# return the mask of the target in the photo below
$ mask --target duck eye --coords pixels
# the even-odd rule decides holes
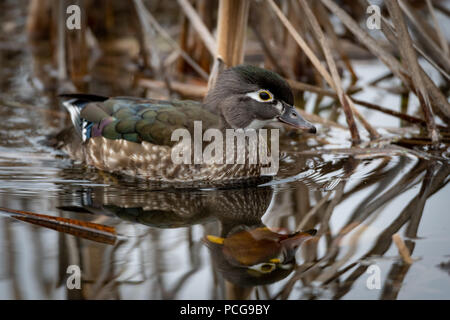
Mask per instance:
[[[263,101],[268,101],[272,99],[272,98],[271,94],[267,91],[264,90],[259,92],[259,98]]]
[[[249,267],[249,269],[264,274],[269,273],[276,269],[276,264],[272,263],[259,263],[261,264],[254,265]]]
[[[275,265],[273,264],[264,264],[262,265],[261,265],[260,269],[263,273],[267,273],[272,271],[275,267]]]

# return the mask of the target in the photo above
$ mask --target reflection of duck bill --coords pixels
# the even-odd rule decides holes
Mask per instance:
[[[302,232],[297,232],[291,235],[285,239],[281,240],[280,243],[287,248],[292,249],[296,249],[303,242],[313,237],[317,232],[317,230],[313,229]]]
[[[225,238],[210,235],[206,236],[205,241],[208,246],[211,250],[215,264],[228,280],[234,283],[242,285],[252,285],[275,282],[285,277],[293,270],[295,263],[295,250],[305,241],[315,236],[316,230],[311,230],[304,232],[299,232],[292,234],[282,234],[274,232],[265,227],[240,231],[232,234]]]

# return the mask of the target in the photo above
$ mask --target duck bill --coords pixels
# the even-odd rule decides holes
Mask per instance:
[[[296,248],[306,240],[313,238],[315,233],[314,234],[308,231],[306,232],[298,232],[294,234],[293,234],[286,239],[285,239],[280,242],[285,248],[290,249],[294,249]]]
[[[314,125],[307,121],[302,117],[301,116],[295,108],[295,107],[283,102],[283,112],[278,118],[279,121],[287,124],[292,126],[305,132],[312,133],[316,133],[316,129]]]

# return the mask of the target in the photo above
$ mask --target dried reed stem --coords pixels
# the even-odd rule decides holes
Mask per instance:
[[[393,0],[386,3],[393,22],[396,28],[398,34],[397,38],[400,45],[400,54],[404,60],[405,67],[409,69],[413,83],[416,89],[416,93],[421,105],[427,124],[428,131],[433,142],[436,143],[439,141],[439,134],[435,122],[430,100],[428,94],[421,76],[420,67],[418,63],[416,54],[401,10],[397,0]]]
[[[247,24],[250,1],[248,0],[221,0],[219,4],[218,22],[217,31],[218,29],[217,42],[217,56],[220,57],[227,66],[232,66],[240,64],[243,62],[244,52],[244,42],[247,28]]]
[[[427,124],[425,120],[403,113],[389,109],[385,108],[375,104],[354,98],[352,100],[355,104],[390,115],[411,123],[426,126]],[[288,80],[288,82],[292,89],[300,91],[306,91],[315,93],[321,95],[331,97],[337,99],[337,95],[335,92],[312,85],[293,80]],[[447,128],[442,126],[438,126],[441,130],[445,130]]]
[[[433,5],[431,0],[426,0],[427,6],[429,11],[432,18],[433,23],[438,36],[441,47],[447,57],[449,56],[449,48],[448,43],[442,30],[437,20],[437,19]]]
[[[47,0],[30,0],[28,7],[28,13],[27,17],[26,26],[27,33],[32,41],[33,40],[46,39],[50,30],[51,26],[51,21],[48,17],[48,12],[51,7],[51,3]]]
[[[282,12],[278,7],[273,0],[266,0],[279,19],[306,55],[310,60],[313,65],[318,71],[328,84],[333,88],[333,81],[329,73],[321,63],[318,57],[314,53],[298,32],[297,32],[293,26]]]
[[[112,227],[95,223],[73,219],[40,214],[32,212],[5,208],[0,208],[0,214],[6,215],[15,219],[23,221],[73,235],[94,241],[109,244],[114,244],[116,241],[116,231],[114,227]]]
[[[382,47],[365,31],[356,23],[354,19],[334,2],[330,0],[321,0],[323,4],[339,18],[342,23],[346,26],[349,31],[353,33],[360,42],[369,49],[369,51],[381,60],[406,86],[412,90],[414,90],[411,80],[411,76],[408,71],[400,63],[395,57]],[[450,119],[450,105],[445,97],[442,93],[420,67],[420,76],[423,78],[425,86],[429,94],[436,112],[439,111],[439,115],[444,119]],[[382,19],[382,27],[381,29],[389,40],[389,35],[390,29],[388,24]],[[397,40],[392,38],[393,43],[397,45]]]
[[[178,2],[186,16],[187,16],[193,27],[197,32],[208,50],[214,56],[216,52],[216,42],[214,38],[198,14],[192,6],[187,0],[178,0]]]
[[[406,70],[396,58],[378,44],[368,33],[361,29],[353,19],[344,11],[333,3],[328,0],[322,0],[334,14],[338,16],[347,28],[375,55],[400,79],[401,79],[405,86],[416,94],[415,89],[412,83],[408,70]],[[420,72],[420,76],[423,80],[431,100],[434,110],[440,117],[446,121],[450,121],[450,104],[447,99],[423,70],[422,68],[419,68]],[[394,47],[398,46],[398,42],[395,34],[389,24],[383,16],[381,16],[381,30]],[[370,4],[367,0],[363,3]]]
[[[273,10],[294,39],[302,49],[320,74],[330,86],[337,92],[337,96],[340,101],[345,113],[348,126],[352,137],[353,143],[358,144],[361,142],[359,134],[353,115],[352,109],[349,102],[349,97],[344,93],[334,60],[332,56],[326,39],[312,12],[306,2],[300,1],[307,16],[325,54],[326,59],[331,72],[331,76],[314,53],[296,30],[274,2],[273,0],[267,0]],[[365,125],[370,126],[367,122],[364,122]],[[375,130],[371,128],[370,132],[374,132]]]
[[[71,80],[77,87],[79,91],[84,91],[86,86],[85,78],[88,73],[88,64],[89,56],[86,38],[87,26],[87,20],[84,0],[79,0],[72,2],[81,8],[81,29],[68,30],[66,31],[67,51],[67,62],[69,67]],[[65,15],[63,11],[63,14],[60,18],[65,30]]]
[[[403,240],[399,234],[397,233],[393,235],[392,234],[392,239],[397,247],[401,257],[406,264],[411,264],[413,263],[413,259],[411,258],[410,253]]]
[[[56,44],[57,52],[57,56],[58,76],[59,80],[63,80],[67,78],[66,49],[66,42],[65,25],[63,17],[65,16],[65,10],[64,1],[62,0],[56,3],[53,3],[52,14],[53,12],[53,19],[55,23],[57,30],[57,46]]]
[[[433,58],[446,72],[450,72],[450,57],[445,53],[444,49],[440,47],[440,41],[439,36],[435,31],[440,29],[438,24],[436,29],[434,29],[426,22],[425,18],[420,15],[408,4],[404,1],[400,1],[399,5],[402,10],[407,16],[412,27],[410,31],[413,31],[417,42],[419,42],[424,51],[427,51],[429,55],[433,57]],[[418,46],[415,50],[419,51]],[[443,45],[447,45],[448,50],[448,43]]]
[[[321,46],[325,56],[331,75],[333,82],[328,84],[337,92],[339,100],[343,108],[352,138],[352,139],[355,144],[359,144],[361,141],[359,134],[353,115],[350,99],[344,92],[339,74],[338,73],[337,67],[331,52],[329,43],[322,30],[317,20],[308,4],[305,0],[298,0],[311,26],[313,31]],[[363,125],[370,127],[371,137],[373,132],[376,132],[364,119]],[[378,136],[377,132],[375,136]]]
[[[170,35],[157,21],[151,13],[146,9],[141,0],[135,0],[138,6],[136,8],[143,11],[142,12],[146,17],[152,25],[155,30],[176,50],[178,50],[180,54],[185,60],[200,76],[206,80],[208,79],[208,74],[188,55],[178,44]],[[147,19],[142,19],[145,21]]]
[[[189,84],[184,83],[175,81],[171,81],[171,86],[173,91],[178,93],[185,97],[198,98],[202,98],[206,95],[207,91],[206,86]],[[137,84],[145,88],[152,89],[163,89],[165,85],[163,81],[144,78],[138,80]]]

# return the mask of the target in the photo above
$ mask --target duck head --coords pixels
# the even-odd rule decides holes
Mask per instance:
[[[211,111],[221,114],[226,126],[230,128],[251,128],[258,129],[271,122],[281,122],[289,125],[306,132],[315,133],[316,129],[312,124],[307,121],[298,113],[293,105],[294,101],[293,93],[287,82],[279,75],[271,71],[257,67],[248,65],[240,65],[225,70],[219,74],[215,87],[207,94],[204,102],[207,108]]]

